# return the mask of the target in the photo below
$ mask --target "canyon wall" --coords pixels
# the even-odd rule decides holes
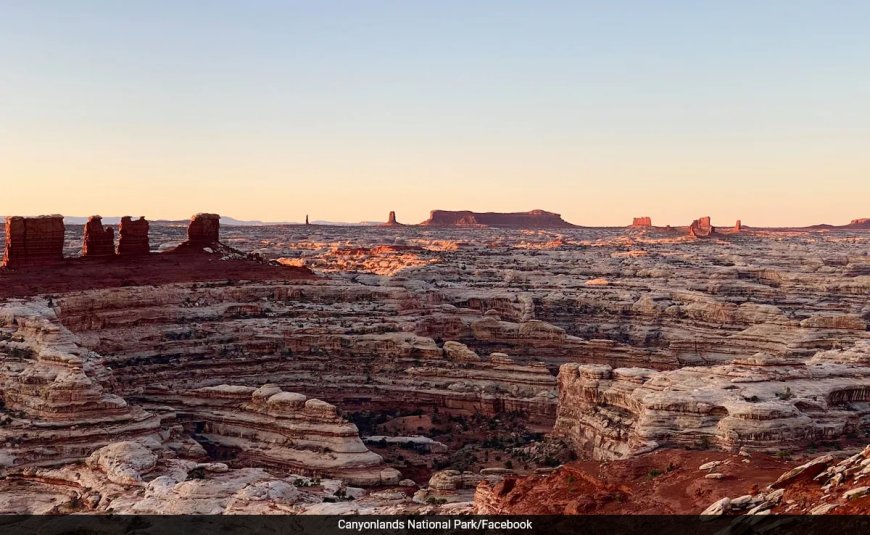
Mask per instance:
[[[568,364],[562,366],[559,375],[559,404],[554,433],[570,442],[576,450],[591,458],[605,460],[620,458],[661,447],[716,448],[734,452],[742,448],[772,452],[803,449],[809,445],[859,432],[870,425],[870,344],[864,342],[849,350],[832,350],[821,352],[805,362],[772,357],[764,354],[735,360],[729,364],[707,367],[690,367],[661,372],[639,368],[612,368],[606,365]]]

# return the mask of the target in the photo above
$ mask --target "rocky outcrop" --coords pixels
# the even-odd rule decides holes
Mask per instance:
[[[850,222],[846,227],[850,229],[870,229],[870,218],[858,218],[860,219],[855,219]]]
[[[394,211],[390,211],[389,213],[388,220],[385,224],[381,225],[384,226],[389,227],[404,226],[404,225],[398,222],[396,218],[396,212]]]
[[[87,257],[110,257],[115,255],[114,230],[112,227],[103,227],[101,216],[90,216],[84,227],[83,239],[82,256]]]
[[[149,223],[144,217],[134,220],[129,216],[124,216],[121,220],[119,228],[118,254],[124,256],[133,256],[149,254],[150,250],[149,241]]]
[[[843,514],[852,515],[865,515],[870,513],[870,445],[860,451],[844,458],[828,453],[812,459],[782,474],[762,492],[757,491],[732,498],[725,497],[710,505],[702,514],[715,515],[729,514],[734,515],[754,515],[776,513],[795,515]]]
[[[63,261],[63,250],[65,229],[62,216],[57,215],[30,217],[10,216],[5,218],[5,248],[2,265],[11,268],[42,266],[57,264]]]
[[[169,389],[156,386],[147,390],[146,395],[159,397],[162,403],[170,404],[177,417],[207,448],[217,446],[238,451],[240,463],[280,469],[307,476],[339,478],[353,485],[388,485],[398,483],[400,474],[396,469],[385,466],[380,456],[368,450],[360,438],[356,426],[342,418],[334,405],[296,393],[285,392],[275,384],[267,384],[258,388],[232,385],[221,385],[197,389],[178,394]]]
[[[631,227],[652,227],[651,217],[634,217]]]
[[[701,238],[710,237],[715,232],[715,228],[711,224],[711,219],[708,215],[695,220],[689,225],[689,233],[692,237]]]
[[[112,441],[133,438],[156,437],[160,420],[141,408],[129,406],[125,400],[105,389],[102,383],[110,380],[106,369],[94,363],[92,353],[78,345],[76,337],[59,323],[45,301],[38,300],[27,303],[11,303],[0,306],[0,360],[3,364],[0,374],[0,398],[4,421],[0,428],[0,474],[30,466],[58,465],[84,459],[93,451]]]
[[[841,438],[867,427],[870,416],[870,345],[863,343],[850,350],[822,352],[805,363],[774,358],[761,354],[725,365],[706,367],[690,367],[664,372],[635,368],[613,368],[605,365],[563,364],[559,374],[559,407],[554,433],[570,442],[577,452],[595,459],[615,459],[667,446],[718,448],[728,451],[746,450],[777,451],[803,448],[812,443]]]
[[[220,217],[218,214],[204,213],[200,213],[192,216],[187,231],[187,243],[195,247],[205,247],[219,243]]]
[[[536,228],[568,228],[574,226],[563,220],[559,214],[538,210],[533,210],[529,212],[503,213],[460,211],[432,210],[428,219],[420,225],[435,227],[494,227],[535,229]]]

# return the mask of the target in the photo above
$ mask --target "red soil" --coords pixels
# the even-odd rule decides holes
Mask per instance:
[[[219,255],[197,254],[183,255],[152,253],[147,255],[135,257],[118,256],[106,258],[67,258],[60,264],[53,266],[12,269],[0,268],[0,298],[6,298],[114,287],[168,284],[173,283],[224,280],[245,280],[254,281],[316,279],[315,275],[306,267],[277,266],[249,260],[221,260]]]
[[[677,450],[660,450],[645,455],[609,462],[585,461],[566,465],[545,476],[503,481],[491,489],[482,483],[475,500],[478,504],[498,509],[498,514],[698,514],[714,502],[724,497],[734,497],[758,491],[775,480],[784,472],[801,463],[794,461],[786,461],[755,453],[747,464],[743,457],[725,452]],[[726,479],[705,479],[706,471],[699,470],[699,466],[711,461],[730,461],[711,470],[726,475]]]

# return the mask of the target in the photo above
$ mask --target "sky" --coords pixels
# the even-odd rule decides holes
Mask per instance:
[[[491,211],[550,210],[579,225],[625,225],[635,216],[651,216],[656,224],[686,224],[704,214],[723,226],[741,218],[744,224],[762,226],[843,223],[870,213],[870,1],[550,1],[470,0],[334,1],[0,0],[0,214],[132,215],[179,220],[197,212],[215,212],[241,219],[361,221],[384,220],[392,209],[403,223],[422,222],[432,209]]]

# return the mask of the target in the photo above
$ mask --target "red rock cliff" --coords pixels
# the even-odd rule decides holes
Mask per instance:
[[[564,228],[574,226],[560,218],[560,214],[553,213],[541,210],[533,210],[529,212],[504,213],[459,211],[432,210],[430,214],[430,218],[422,223],[423,226],[452,227],[494,227],[517,228]]]
[[[149,223],[144,217],[134,220],[129,216],[124,216],[121,221],[119,229],[118,255],[142,255],[150,253],[148,233],[149,229]]]
[[[86,257],[104,257],[115,255],[114,234],[114,229],[111,227],[103,227],[100,216],[91,216],[84,227],[82,255]]]
[[[652,225],[650,217],[635,217],[631,226],[636,227],[651,227]]]
[[[65,229],[62,216],[57,215],[29,217],[10,216],[5,219],[5,250],[3,260],[3,265],[12,268],[20,267],[49,265],[62,262],[63,258],[64,235]]]

